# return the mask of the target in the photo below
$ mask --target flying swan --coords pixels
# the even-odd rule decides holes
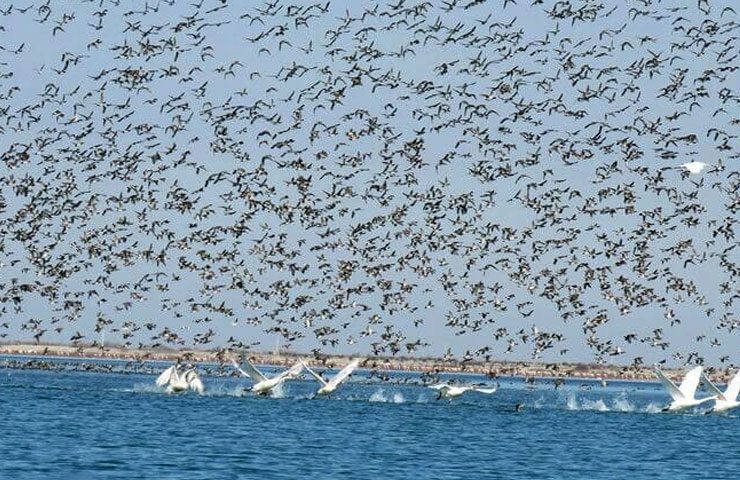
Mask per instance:
[[[717,386],[705,375],[702,375],[705,382],[708,386],[716,395],[715,405],[708,411],[705,413],[716,413],[725,412],[740,406],[740,401],[738,401],[738,394],[740,394],[740,369],[727,385],[725,392],[721,392]]]
[[[439,394],[437,400],[444,398],[451,398],[459,396],[468,391],[472,391],[487,394],[492,394],[497,391],[498,387],[490,388],[483,388],[476,386],[456,386],[448,384],[436,384],[428,387],[433,389],[438,390]]]
[[[691,407],[697,406],[705,402],[713,400],[717,396],[713,396],[700,399],[695,399],[695,393],[701,380],[703,367],[697,366],[688,372],[685,377],[680,386],[678,386],[672,381],[661,371],[657,369],[654,371],[672,398],[674,400],[662,411],[679,411]]]
[[[236,361],[232,359],[232,363],[235,369],[242,375],[251,379],[256,382],[249,390],[256,394],[263,395],[267,394],[280,385],[286,380],[295,378],[299,375],[304,366],[302,361],[294,365],[287,370],[271,378],[267,377],[258,370],[248,359],[246,355],[242,355],[241,360],[244,370]]]
[[[304,363],[303,367],[322,385],[316,393],[318,395],[328,395],[334,392],[339,386],[359,365],[362,360],[358,358],[353,360],[328,381],[327,381]]]
[[[197,373],[193,367],[182,373],[179,372],[179,364],[175,364],[162,372],[156,380],[156,385],[160,387],[167,387],[167,393],[177,393],[185,391],[189,389],[201,394],[204,392],[204,386]]]

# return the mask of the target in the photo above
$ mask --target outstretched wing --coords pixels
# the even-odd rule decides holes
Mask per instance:
[[[241,358],[242,365],[245,366],[243,370],[236,361],[232,359],[232,363],[236,370],[240,372],[240,374],[249,378],[256,382],[260,382],[268,379],[263,374],[258,371],[244,354]]]
[[[287,378],[294,377],[298,375],[304,367],[304,365],[302,362],[298,362],[298,363],[294,365],[287,370],[279,374],[276,378],[282,379]]]
[[[665,376],[662,371],[656,369],[655,372],[658,377],[663,384],[666,389],[671,397],[675,400],[679,400],[685,398],[682,392],[675,384],[675,383]]]
[[[156,386],[162,387],[168,384],[172,379],[173,375],[176,375],[176,366],[174,365],[165,370],[160,374],[156,380]]]
[[[200,394],[204,393],[204,386],[202,382],[196,372],[191,370],[187,375],[188,385],[190,389]]]
[[[302,362],[303,368],[311,374],[321,385],[326,385],[327,383],[320,375],[310,368],[307,364],[303,363]]]
[[[740,394],[740,369],[736,374],[730,381],[728,384],[726,391],[724,395],[728,400],[733,401],[737,400],[738,394]]]
[[[687,373],[679,388],[684,397],[689,398],[694,398],[695,392],[699,385],[703,368],[704,367],[698,366],[691,370]]]
[[[705,385],[716,395],[718,399],[722,400],[726,399],[724,395],[714,383],[713,383],[703,372],[701,376],[703,380]]]
[[[479,388],[477,387],[473,389],[474,391],[486,394],[492,394],[496,392],[497,390],[497,388],[496,387],[492,388]]]
[[[450,388],[451,387],[447,384],[439,383],[441,384],[431,385],[427,387],[430,388],[437,390],[445,390]]]
[[[346,366],[329,381],[328,383],[334,386],[338,386],[342,382],[359,366],[361,359],[355,359]]]

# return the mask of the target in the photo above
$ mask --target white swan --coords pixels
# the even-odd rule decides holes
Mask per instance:
[[[243,355],[241,361],[244,368],[243,370],[236,361],[232,359],[232,363],[235,369],[242,375],[252,379],[255,383],[250,390],[255,393],[262,395],[267,394],[284,382],[285,380],[297,377],[300,373],[304,366],[302,361],[294,365],[287,370],[271,378],[267,377],[263,374]]]
[[[156,385],[162,387],[167,387],[167,393],[178,393],[189,389],[195,391],[200,394],[204,393],[204,388],[203,384],[194,368],[191,368],[182,373],[179,372],[179,365],[175,364],[164,371],[159,375],[156,381]]]
[[[457,397],[468,391],[472,391],[487,394],[492,394],[497,391],[498,387],[490,388],[483,388],[475,386],[458,386],[447,384],[436,384],[428,387],[439,391],[439,395],[437,399]]]
[[[677,411],[696,406],[716,398],[716,396],[707,397],[702,399],[695,399],[695,392],[700,382],[703,368],[704,367],[698,366],[688,372],[685,377],[680,386],[676,386],[664,373],[657,369],[654,371],[674,401],[662,410],[664,411]]]
[[[303,365],[306,370],[322,385],[316,393],[319,395],[328,395],[334,392],[339,386],[359,365],[362,360],[358,358],[353,360],[328,381],[323,378],[304,363]]]
[[[705,375],[703,375],[704,381],[708,386],[716,395],[715,405],[708,411],[705,413],[718,413],[727,411],[735,408],[740,407],[740,401],[738,401],[738,396],[740,393],[740,369],[727,385],[725,392],[721,392],[717,386]]]
[[[702,170],[708,166],[706,163],[698,161],[694,161],[685,163],[680,166],[692,174],[698,174],[702,172]]]

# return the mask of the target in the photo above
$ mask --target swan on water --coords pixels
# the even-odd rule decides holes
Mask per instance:
[[[697,366],[688,372],[685,377],[680,386],[678,386],[666,376],[663,372],[658,369],[654,371],[672,398],[674,400],[662,411],[677,411],[696,406],[716,398],[716,396],[712,396],[700,399],[695,399],[695,393],[699,385],[702,375],[703,367]]]
[[[304,363],[303,366],[321,385],[316,395],[328,395],[335,391],[344,380],[358,367],[362,360],[358,358],[353,360],[335,375],[334,377],[327,381]]]
[[[156,381],[156,385],[160,387],[166,387],[168,393],[177,393],[188,390],[192,390],[200,394],[204,393],[204,386],[197,373],[194,368],[190,368],[180,374],[179,369],[179,364],[175,364],[164,371],[160,374]]]
[[[232,359],[232,363],[234,367],[241,375],[252,379],[255,383],[250,390],[254,393],[262,395],[267,394],[280,385],[286,380],[295,378],[300,374],[304,366],[303,361],[299,362],[288,369],[273,377],[269,378],[260,372],[248,359],[244,353],[241,358],[241,362],[244,368],[243,370],[238,363]]]
[[[740,406],[740,401],[738,401],[738,396],[740,393],[740,369],[728,383],[725,392],[720,391],[718,387],[705,375],[702,375],[705,383],[716,395],[715,405],[705,413],[718,413],[727,411],[736,408]]]
[[[428,387],[433,389],[438,390],[439,394],[437,400],[444,398],[451,398],[459,396],[468,391],[472,391],[487,394],[494,394],[498,389],[498,387],[490,388],[483,388],[476,386],[458,386],[447,384],[436,384]]]

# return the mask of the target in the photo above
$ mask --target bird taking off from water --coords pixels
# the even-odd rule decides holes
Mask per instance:
[[[233,366],[241,375],[252,379],[255,383],[249,391],[262,395],[267,394],[280,385],[286,380],[296,378],[301,372],[303,368],[303,362],[299,362],[288,369],[271,378],[267,377],[263,374],[250,362],[244,353],[241,358],[241,363],[244,368],[242,369],[236,361],[232,360]]]
[[[697,366],[688,372],[685,377],[680,386],[678,386],[672,381],[661,371],[657,369],[654,371],[672,398],[674,400],[662,411],[677,411],[696,406],[716,398],[716,396],[713,396],[701,399],[696,399],[695,394],[701,379],[703,367]]]
[[[468,391],[472,391],[487,394],[492,394],[496,392],[498,388],[497,386],[492,388],[484,388],[477,386],[456,386],[448,384],[436,384],[428,387],[433,389],[438,390],[439,394],[437,400],[445,398],[451,398],[459,396]]]
[[[204,386],[197,373],[194,368],[190,368],[181,373],[179,370],[179,364],[176,364],[168,368],[160,374],[156,381],[156,385],[160,387],[166,387],[167,393],[179,393],[188,390],[192,390],[200,394],[204,393]]]
[[[358,358],[353,360],[335,375],[334,377],[327,381],[304,363],[303,366],[321,385],[316,395],[328,395],[334,392],[344,380],[346,380],[353,371],[358,367],[362,360]]]
[[[719,413],[728,411],[735,408],[740,407],[740,401],[738,401],[738,396],[740,393],[740,369],[727,385],[725,392],[720,391],[719,389],[706,375],[702,374],[703,379],[705,383],[716,395],[715,405],[705,413]]]

